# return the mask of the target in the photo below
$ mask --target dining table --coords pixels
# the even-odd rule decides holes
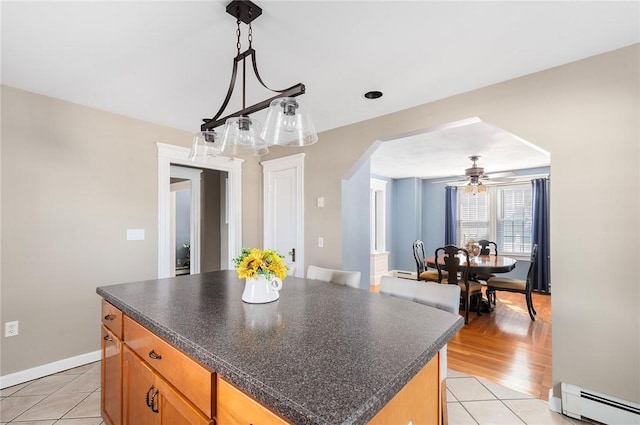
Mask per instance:
[[[506,273],[511,271],[515,268],[517,261],[516,259],[502,255],[496,255],[491,254],[487,255],[480,255],[469,259],[470,264],[469,275],[483,275],[499,273]],[[426,264],[430,267],[436,268],[436,261],[435,256],[425,257]],[[468,266],[465,258],[461,256],[461,261],[460,266],[464,268]],[[444,258],[442,255],[439,259],[440,266],[444,267]]]
[[[487,275],[503,273],[507,273],[513,270],[516,266],[517,260],[507,256],[490,254],[488,255],[480,255],[469,258],[470,268],[468,274],[470,280],[476,280],[478,275]],[[482,299],[482,310],[487,311],[493,311],[495,307],[488,300]],[[425,257],[425,262],[428,267],[436,268],[436,260],[435,256]],[[468,265],[465,256],[460,256],[460,266],[465,269]],[[444,260],[444,256],[439,256],[438,261],[440,266],[445,268]]]

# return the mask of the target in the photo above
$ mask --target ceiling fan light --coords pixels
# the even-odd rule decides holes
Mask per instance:
[[[467,184],[464,188],[464,194],[472,194],[474,191],[474,186],[470,185],[472,184]]]
[[[313,123],[304,103],[292,97],[283,97],[271,101],[263,129],[260,135],[263,140],[267,141],[267,145],[278,145],[291,147],[300,146],[308,146],[318,141],[318,137]]]
[[[487,189],[485,185],[483,185],[480,181],[477,186],[476,192],[479,194],[481,193],[485,193]]]
[[[221,151],[223,155],[228,156],[242,155],[251,156],[258,156],[268,153],[268,147],[264,140],[259,135],[261,127],[261,123],[257,120],[246,116],[239,116],[227,119],[224,128],[221,144]]]
[[[191,151],[189,157],[190,161],[205,160],[209,157],[219,156],[221,153],[221,143],[217,134],[215,131],[201,131],[194,134]]]

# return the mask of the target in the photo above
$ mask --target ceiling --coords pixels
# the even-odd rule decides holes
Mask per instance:
[[[308,91],[302,98],[309,107],[319,132],[379,116],[588,57],[639,42],[640,5],[638,1],[612,2],[553,1],[549,2],[350,1],[262,1],[263,14],[253,22],[253,41],[260,73],[267,85],[280,89],[302,82]],[[2,83],[13,87],[192,132],[198,130],[202,118],[216,114],[228,87],[236,48],[235,19],[225,12],[226,1],[31,1],[2,1]],[[247,104],[257,103],[271,96],[250,80],[247,90]],[[475,139],[466,130],[477,130],[487,137],[489,123],[446,133],[446,137],[459,136],[467,141]],[[376,100],[364,99],[363,94],[370,90],[382,90],[385,96]],[[239,86],[227,112],[240,110]],[[493,129],[492,144],[508,138],[501,129]],[[247,29],[242,25],[242,50],[247,47]],[[397,142],[410,145],[410,139]],[[436,131],[427,138],[439,137]]]

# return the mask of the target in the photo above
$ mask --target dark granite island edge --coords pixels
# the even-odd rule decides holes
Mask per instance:
[[[356,406],[338,407],[331,411],[335,406],[328,403],[324,406],[321,399],[330,398],[331,388],[317,397],[297,397],[297,392],[286,394],[288,387],[253,370],[250,356],[234,362],[233,356],[217,345],[234,344],[238,323],[242,319],[236,311],[243,308],[240,299],[242,283],[237,280],[233,271],[224,271],[191,276],[144,281],[96,288],[96,292],[128,316],[178,348],[280,415],[297,424],[343,423],[354,424],[366,423],[400,391],[422,367],[426,365],[463,325],[461,317],[387,296],[301,279],[287,278],[278,308],[281,313],[303,323],[307,314],[313,314],[317,309],[330,308],[341,303],[353,307],[368,320],[380,316],[400,323],[399,329],[421,319],[435,317],[447,324],[439,324],[430,339],[416,350],[412,349],[409,361],[405,361],[391,372],[372,384],[364,398],[357,400]],[[208,304],[221,315],[226,311],[229,317],[223,318],[222,334],[210,335],[197,331],[197,323],[186,327],[176,318],[180,311],[197,322],[210,313],[206,312]],[[407,343],[398,335],[372,332],[375,338],[398,337],[399,343]],[[383,353],[372,355],[373,361],[388,360],[389,355]],[[349,328],[338,337],[351,337],[353,330]],[[366,321],[355,321],[354,326],[368,327]],[[288,332],[293,334],[296,328],[289,322]],[[302,364],[302,368],[313,368],[313,363]],[[357,342],[359,349],[372,347]],[[296,308],[300,303],[311,306],[300,309]],[[190,309],[206,310],[192,313]],[[315,337],[323,336],[320,331]],[[309,326],[306,322],[301,327]]]

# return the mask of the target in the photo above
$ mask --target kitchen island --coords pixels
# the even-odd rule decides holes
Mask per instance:
[[[228,407],[224,398],[230,394],[253,402],[280,423],[307,424],[366,424],[396,399],[431,366],[437,376],[428,383],[439,399],[438,352],[464,324],[461,317],[423,305],[375,293],[318,281],[289,277],[284,281],[279,300],[266,304],[248,304],[241,301],[244,283],[237,278],[235,271],[222,271],[100,287],[96,291],[103,299],[103,417],[105,400],[114,413],[106,422],[133,424],[133,403],[139,398],[150,418],[173,399],[187,403],[176,410],[183,416],[192,416],[183,423],[239,423],[221,416],[250,415],[253,407]],[[144,373],[156,373],[149,385],[141,383],[137,369]],[[166,402],[158,401],[159,388],[169,395]],[[140,385],[141,395],[133,395],[132,386]],[[194,362],[182,367],[183,358]],[[104,346],[114,341],[120,345]],[[137,419],[139,425],[149,420]],[[249,418],[255,424],[264,422]]]

